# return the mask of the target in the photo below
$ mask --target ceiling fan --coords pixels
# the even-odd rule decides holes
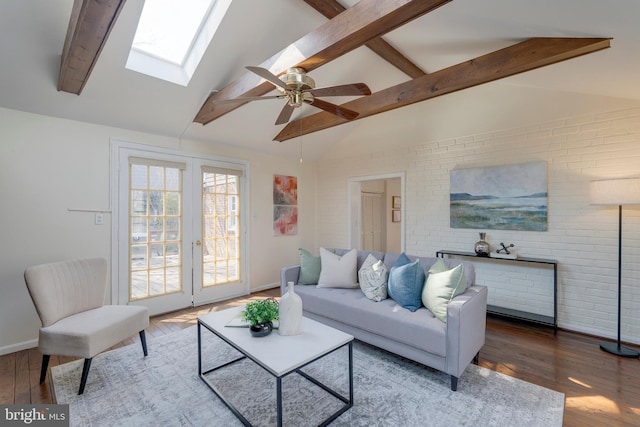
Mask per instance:
[[[354,120],[360,113],[320,99],[317,97],[336,96],[349,96],[370,95],[371,91],[365,83],[357,83],[319,88],[315,89],[315,81],[307,75],[303,68],[295,67],[289,68],[286,73],[278,77],[265,68],[254,66],[246,66],[247,69],[273,84],[282,93],[278,95],[255,97],[242,97],[231,99],[211,101],[215,104],[221,104],[270,99],[286,99],[286,103],[282,109],[275,123],[277,126],[288,122],[294,110],[306,103],[347,120]]]

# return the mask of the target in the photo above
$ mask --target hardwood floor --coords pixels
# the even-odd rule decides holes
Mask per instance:
[[[486,343],[480,353],[480,365],[517,378],[565,393],[564,425],[580,427],[593,426],[640,426],[640,360],[620,358],[601,351],[598,338],[561,330],[554,336],[552,329],[490,317],[487,321]],[[0,356],[0,404],[21,403],[53,403],[50,373],[43,385],[38,384],[42,356],[36,348]],[[250,299],[279,295],[279,288],[244,297],[200,307],[186,309],[152,318],[147,333],[148,340],[194,325],[199,315],[244,303]],[[51,356],[50,366],[68,362],[71,358]],[[139,344],[139,340],[136,336],[121,343],[117,347],[134,343]]]

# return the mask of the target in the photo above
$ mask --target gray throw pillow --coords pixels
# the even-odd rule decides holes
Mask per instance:
[[[381,260],[377,260],[372,254],[369,253],[358,272],[359,284],[361,289],[367,298],[377,302],[381,301],[387,298],[387,292],[388,272],[386,267]]]

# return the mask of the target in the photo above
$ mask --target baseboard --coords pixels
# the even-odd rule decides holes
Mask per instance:
[[[37,347],[38,343],[37,338],[32,340],[26,341],[19,343],[8,345],[9,346],[0,347],[0,355],[4,355],[20,351]]]
[[[252,293],[264,291],[273,289],[281,287],[280,286],[280,284],[276,282],[276,283],[267,284],[259,287],[253,288],[250,291],[250,293]]]

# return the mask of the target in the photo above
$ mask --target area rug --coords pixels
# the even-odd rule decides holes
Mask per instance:
[[[353,348],[354,386],[354,406],[330,424],[334,426],[533,426],[562,426],[564,407],[564,394],[470,364],[459,381],[457,392],[451,391],[448,375],[356,341]],[[144,359],[140,345],[132,345],[103,353],[94,358],[84,394],[77,395],[82,366],[81,360],[53,367],[52,374],[57,402],[70,404],[71,426],[241,426],[240,422],[197,375],[197,334],[195,326],[166,336],[148,339],[149,356]],[[210,374],[210,378],[255,426],[276,426],[275,379],[248,359]],[[342,405],[340,401],[299,375],[293,374],[282,379],[284,426],[316,426]],[[348,349],[343,348],[305,367],[305,371],[344,395],[348,394]],[[237,352],[210,333],[203,331],[204,370],[233,357]]]

